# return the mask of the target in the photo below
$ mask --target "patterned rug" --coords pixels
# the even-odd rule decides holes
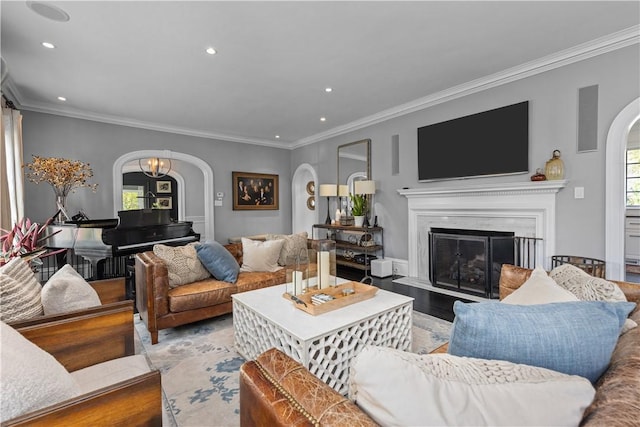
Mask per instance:
[[[136,315],[135,326],[139,339],[137,343],[139,352],[146,354],[150,364],[161,372],[165,409],[163,416],[163,425],[169,427],[180,426],[239,426],[239,394],[238,371],[244,360],[234,349],[233,328],[233,318],[231,314],[178,327],[159,331],[159,344],[151,346],[150,336],[146,328]],[[420,354],[429,352],[448,340],[452,323],[414,311],[413,316],[413,352]]]

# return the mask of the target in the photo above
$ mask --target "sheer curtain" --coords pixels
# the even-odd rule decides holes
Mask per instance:
[[[23,160],[22,127],[22,116],[19,111],[7,107],[4,97],[2,98],[1,133],[0,156],[0,228],[8,230],[24,216],[24,185],[22,168]]]

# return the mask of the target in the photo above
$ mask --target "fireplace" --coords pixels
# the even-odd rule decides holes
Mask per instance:
[[[514,232],[509,232],[436,228],[431,228],[429,233],[430,255],[430,280],[433,286],[475,295],[487,298],[498,298],[500,293],[498,287],[501,267],[503,263],[514,264]]]
[[[459,291],[433,286],[430,280],[431,276],[429,233],[433,228],[442,228],[489,231],[494,230],[507,230],[515,234],[516,245],[521,237],[535,243],[535,251],[521,250],[516,252],[529,259],[530,266],[540,265],[549,270],[551,255],[556,254],[555,241],[556,193],[566,186],[567,181],[556,181],[477,184],[469,182],[459,183],[433,183],[427,187],[397,190],[408,199],[408,255],[406,276],[394,281],[436,292],[459,296]],[[487,298],[466,293],[464,298],[481,301]]]

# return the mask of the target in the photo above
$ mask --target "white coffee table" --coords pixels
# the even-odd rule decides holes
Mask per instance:
[[[286,285],[279,285],[233,295],[233,314],[235,345],[238,352],[247,360],[255,359],[261,353],[274,346],[301,363],[317,376],[341,394],[347,394],[350,361],[366,345],[383,346],[403,350],[410,350],[412,341],[412,314],[413,298],[379,289],[373,298],[316,316],[307,313],[295,307],[292,302],[282,297]]]

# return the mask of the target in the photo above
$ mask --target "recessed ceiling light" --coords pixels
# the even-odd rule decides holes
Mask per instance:
[[[208,47],[206,50],[206,53],[211,55],[215,55],[217,53],[216,49],[212,47]]]
[[[330,87],[326,87],[325,90],[325,92],[330,93],[328,92],[332,92],[332,88]]]
[[[280,138],[280,135],[275,135],[275,138],[278,139]]]
[[[53,49],[55,48],[55,45],[49,42],[41,42],[42,46],[46,48]]]
[[[320,120],[321,121],[323,122],[326,121],[326,117],[321,117]]]
[[[26,4],[32,11],[41,16],[48,19],[59,22],[65,22],[69,21],[70,17],[65,11],[58,7],[47,2],[33,1],[27,1]]]
[[[60,96],[56,98],[60,101],[64,101],[68,100],[64,97]]]

